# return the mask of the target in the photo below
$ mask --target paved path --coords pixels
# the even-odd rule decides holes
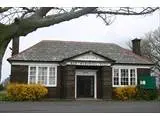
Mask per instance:
[[[71,113],[69,112],[78,113],[101,113],[110,113],[114,112],[119,113],[128,113],[132,112],[141,113],[147,112],[156,113],[160,113],[160,102],[156,101],[146,102],[147,101],[133,102],[124,102],[106,101],[54,101],[52,102],[0,102],[0,113],[4,113],[8,112],[19,113],[36,113],[34,112],[43,113],[41,112],[47,113],[45,112],[54,113]]]

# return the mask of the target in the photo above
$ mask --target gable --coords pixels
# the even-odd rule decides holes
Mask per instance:
[[[115,61],[109,58],[103,56],[92,51],[89,51],[82,53],[75,56],[73,56],[67,59],[63,60],[64,61],[60,64],[65,65],[76,65],[91,66],[110,66],[112,62],[116,62]]]
[[[84,61],[106,61],[106,59],[105,58],[95,54],[96,53],[90,52],[88,53],[86,53],[82,55],[72,58],[71,60]]]

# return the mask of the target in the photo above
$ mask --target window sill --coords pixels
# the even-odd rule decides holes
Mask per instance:
[[[112,87],[136,87],[138,85],[112,85]]]
[[[57,87],[57,85],[43,85],[46,87]]]

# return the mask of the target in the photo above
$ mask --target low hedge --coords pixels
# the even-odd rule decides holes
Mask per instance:
[[[117,87],[119,88],[114,88],[113,93],[113,99],[124,100],[122,101],[129,100],[154,100],[158,98],[158,91],[155,89],[145,89],[138,87]]]
[[[10,100],[19,101],[25,101],[29,100],[32,101],[39,100],[47,95],[48,91],[47,88],[46,88],[43,86],[39,84],[29,84],[31,85],[23,84],[11,84],[7,86],[7,95]]]
[[[139,99],[148,100],[154,100],[158,98],[158,93],[157,89],[147,89],[139,88],[138,91],[138,95]]]
[[[135,87],[117,87],[119,88],[115,88],[113,92],[114,96],[114,98],[120,100],[124,100],[122,101],[127,100],[136,99],[138,92],[137,88]]]

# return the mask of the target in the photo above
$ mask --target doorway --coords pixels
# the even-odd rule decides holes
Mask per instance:
[[[94,76],[79,76],[78,74],[77,79],[77,98],[89,98],[94,97]]]
[[[76,70],[75,79],[75,99],[80,98],[92,98],[97,99],[97,80],[96,71],[98,70],[82,69],[78,69]]]

